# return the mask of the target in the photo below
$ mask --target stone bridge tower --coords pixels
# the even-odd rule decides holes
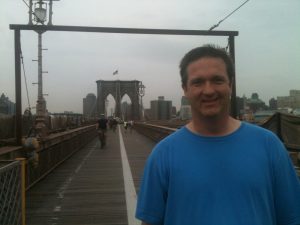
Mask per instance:
[[[106,111],[105,106],[105,101],[108,95],[111,94],[114,98],[116,103],[115,110],[115,116],[121,118],[121,101],[122,97],[126,94],[128,95],[131,101],[132,113],[133,120],[140,120],[140,116],[141,114],[140,110],[141,108],[139,102],[139,87],[140,81],[135,80],[129,81],[124,81],[118,80],[110,81],[98,80],[97,82],[96,80],[97,86],[97,111],[98,115],[103,114],[105,114]]]

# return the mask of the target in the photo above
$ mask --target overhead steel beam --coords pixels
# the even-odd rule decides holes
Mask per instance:
[[[50,25],[52,26],[44,25],[30,25],[14,24],[10,24],[10,29],[15,30],[24,30],[47,31],[58,31],[81,32],[116,33],[139,34],[147,34],[170,35],[191,35],[214,36],[237,36],[239,32],[235,31],[218,31],[196,30],[189,30],[167,29],[157,29],[135,28],[126,28],[104,27],[97,27],[75,26],[64,26]]]

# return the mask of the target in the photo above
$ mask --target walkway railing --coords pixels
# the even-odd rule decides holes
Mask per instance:
[[[165,137],[177,130],[173,128],[164,127],[166,126],[161,126],[150,124],[140,122],[136,122],[134,125],[134,129],[136,130],[145,136],[157,142],[161,140]]]
[[[0,225],[25,225],[25,177],[24,179],[25,171],[25,160],[19,160],[15,161],[0,161]]]
[[[97,134],[96,129],[94,124],[89,126],[75,129],[51,135],[44,139],[40,144],[40,149],[35,152],[28,153],[32,156],[28,160],[26,171],[26,186],[28,190],[31,187],[36,183],[43,178],[59,165],[67,159],[95,137]]]
[[[18,155],[22,154],[26,157],[16,161],[9,160],[3,161],[5,160],[0,161],[0,225],[25,225],[25,190],[30,188],[73,154],[94,138],[97,134],[95,125],[92,125],[51,135],[43,139],[40,143],[40,148],[26,152],[25,149],[16,148],[17,153],[4,151],[3,154],[12,155]]]
[[[261,126],[272,131],[278,135],[284,143],[289,152],[292,161],[299,176],[300,176],[300,141],[299,137],[300,133],[300,117],[297,117],[278,113],[273,116],[267,121],[263,124]],[[137,131],[153,140],[157,142],[177,130],[174,128],[170,128],[168,127],[151,124],[141,122],[137,122],[134,127]]]

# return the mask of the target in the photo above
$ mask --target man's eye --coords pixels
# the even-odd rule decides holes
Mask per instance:
[[[214,80],[213,78],[213,83],[218,84],[222,84],[226,81],[222,78],[215,78]]]
[[[205,81],[201,80],[194,80],[190,83],[193,85],[200,85]]]

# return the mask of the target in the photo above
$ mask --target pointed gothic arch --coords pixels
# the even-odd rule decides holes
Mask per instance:
[[[98,115],[103,114],[105,114],[106,109],[105,108],[105,100],[110,93],[114,98],[116,103],[115,110],[115,116],[117,117],[121,117],[121,100],[126,93],[129,97],[131,101],[132,105],[132,116],[133,120],[140,120],[140,116],[141,114],[140,109],[141,109],[139,101],[139,85],[141,81],[136,80],[128,81],[124,81],[118,80],[110,81],[98,80],[97,82],[96,80],[97,86],[97,109]]]

